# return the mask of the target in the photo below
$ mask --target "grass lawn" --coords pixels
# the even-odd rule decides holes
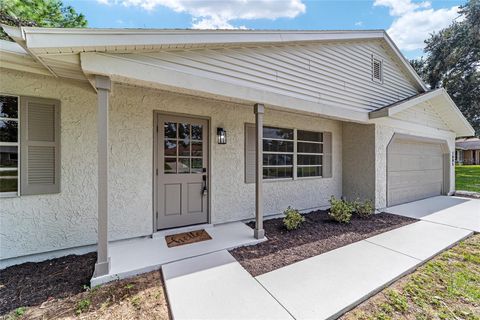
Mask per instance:
[[[475,235],[453,248],[443,253],[427,263],[411,274],[403,278],[381,292],[374,296],[343,316],[341,320],[366,319],[461,319],[476,320],[480,319],[480,235]]]
[[[480,192],[480,165],[464,165],[455,167],[456,179],[456,189],[459,190],[465,191]]]

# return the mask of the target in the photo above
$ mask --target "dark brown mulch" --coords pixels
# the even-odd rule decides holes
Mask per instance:
[[[387,231],[418,221],[414,219],[386,213],[379,213],[366,218],[361,218],[354,216],[349,224],[342,224],[331,220],[327,211],[317,210],[304,215],[306,221],[298,230],[288,231],[283,227],[283,217],[264,221],[264,227],[268,240],[256,245],[237,248],[229,252],[239,261],[242,266],[254,276],[260,275],[282,267],[367,238],[380,233]],[[253,228],[254,222],[247,224]]]
[[[36,263],[26,263],[9,267],[0,272],[0,315],[19,307],[36,305],[53,298],[56,299],[64,298],[84,291],[84,286],[88,285],[93,272],[96,259],[96,252],[83,255],[71,255],[59,258]]]

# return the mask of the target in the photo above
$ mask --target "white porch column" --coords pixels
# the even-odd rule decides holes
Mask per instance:
[[[94,277],[96,277],[108,274],[110,269],[110,260],[108,254],[108,119],[109,97],[111,86],[111,82],[109,78],[104,76],[95,76],[95,86],[97,90],[97,120],[98,142],[98,226],[97,263],[95,264]]]
[[[262,154],[263,148],[263,128],[264,106],[263,104],[255,104],[254,107],[255,118],[256,128],[256,179],[255,184],[256,196],[255,200],[256,216],[256,220],[254,232],[254,237],[257,239],[263,239],[265,234],[263,227],[263,158]]]

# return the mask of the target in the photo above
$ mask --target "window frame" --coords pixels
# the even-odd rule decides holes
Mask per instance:
[[[269,182],[292,181],[300,180],[319,179],[323,179],[323,174],[324,158],[325,154],[324,149],[324,135],[325,131],[317,131],[305,129],[301,129],[289,127],[284,127],[273,125],[264,124],[263,128],[267,127],[280,129],[293,130],[293,140],[288,139],[284,139],[266,138],[262,135],[262,182]],[[293,142],[293,152],[281,152],[263,151],[263,140],[268,140],[289,141]],[[263,165],[263,154],[287,154],[292,155],[292,165]],[[284,178],[285,177],[277,178],[267,178],[267,179],[263,177],[263,169],[267,167],[292,167],[292,177]],[[298,153],[298,142],[302,142],[322,145],[322,153]],[[298,161],[297,159],[298,155],[321,155],[321,165],[298,165]],[[299,167],[321,167],[321,175],[316,176],[298,177],[297,171]],[[306,131],[311,132],[318,133],[322,134],[322,141],[314,141],[298,140],[298,131]]]
[[[20,144],[21,138],[21,127],[20,123],[21,113],[20,107],[21,103],[20,101],[21,97],[17,95],[0,92],[0,96],[5,96],[17,98],[17,118],[10,118],[0,117],[0,121],[4,120],[9,121],[17,121],[17,142],[4,142],[0,141],[0,146],[16,146],[17,148],[17,191],[0,192],[0,198],[16,197],[20,196],[21,172],[21,163],[20,165],[21,154],[20,156],[21,150]],[[13,171],[15,170],[9,170],[4,168],[0,168],[0,172]]]

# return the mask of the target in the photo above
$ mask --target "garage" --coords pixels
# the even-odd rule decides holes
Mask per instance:
[[[391,206],[426,198],[443,194],[445,178],[444,170],[445,148],[447,148],[444,142],[432,139],[427,139],[405,135],[395,135],[390,142],[387,149],[387,205]]]

